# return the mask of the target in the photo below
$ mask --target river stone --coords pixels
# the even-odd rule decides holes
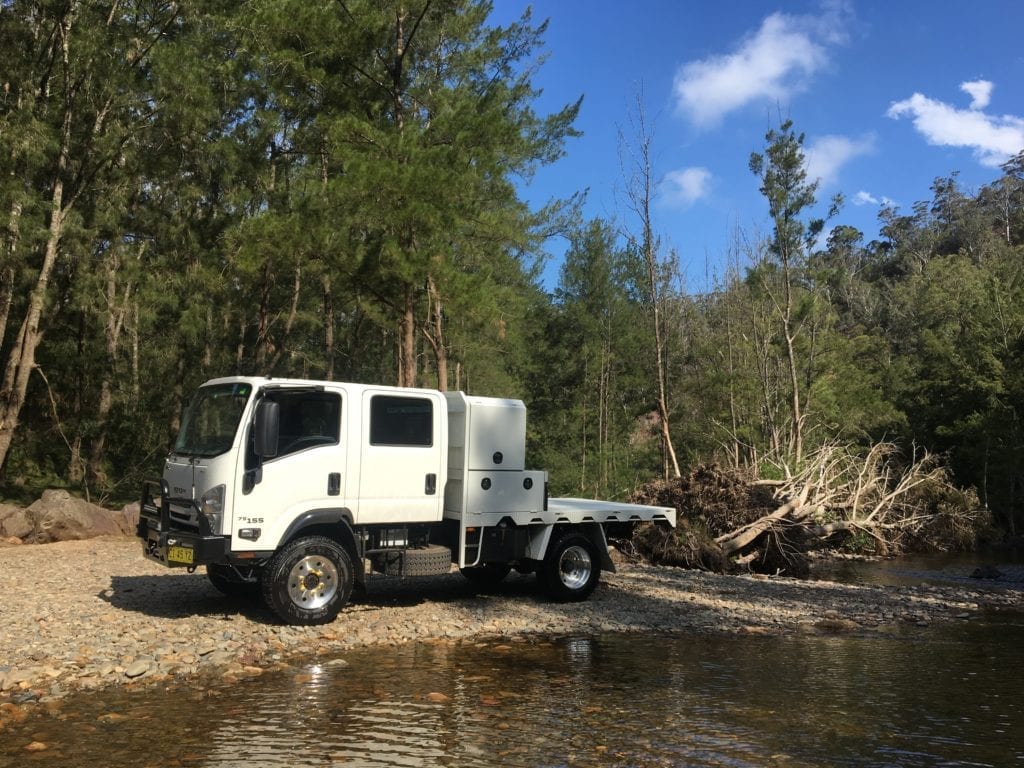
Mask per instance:
[[[144,660],[138,660],[129,665],[124,671],[124,675],[129,678],[137,678],[147,673],[151,668],[151,662]]]

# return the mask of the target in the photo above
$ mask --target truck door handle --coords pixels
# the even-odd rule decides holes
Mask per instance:
[[[328,495],[333,496],[340,495],[341,476],[340,472],[336,472],[328,474],[328,487],[327,491]]]
[[[437,481],[437,476],[433,473],[426,474],[425,485],[425,493],[428,495],[433,495],[436,493]]]

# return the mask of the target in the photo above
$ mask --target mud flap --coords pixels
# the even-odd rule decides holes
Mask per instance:
[[[579,526],[579,531],[590,539],[599,553],[601,569],[610,572],[616,572],[616,568],[608,552],[608,544],[604,529],[602,525],[598,523],[587,523]]]

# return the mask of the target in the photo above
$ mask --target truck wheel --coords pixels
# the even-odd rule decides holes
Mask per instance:
[[[538,574],[538,578],[547,594],[553,599],[560,602],[571,602],[585,600],[597,586],[600,576],[599,553],[591,540],[582,534],[575,532],[567,532],[558,539],[549,548]]]
[[[511,565],[504,563],[489,563],[479,566],[460,568],[460,572],[472,583],[481,587],[490,587],[495,586],[504,580],[511,570]]]
[[[206,569],[208,579],[215,588],[224,595],[231,598],[252,598],[260,595],[260,586],[258,581],[242,581],[233,567],[221,564],[207,564]]]
[[[341,545],[325,537],[311,536],[298,539],[288,544],[271,559],[262,576],[262,590],[264,599],[269,608],[285,622],[294,625],[312,625],[330,623],[348,601],[353,588],[354,574],[350,557]]]

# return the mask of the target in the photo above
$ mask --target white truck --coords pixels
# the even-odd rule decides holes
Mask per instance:
[[[535,574],[543,588],[555,601],[585,600],[597,585],[601,570],[615,570],[608,553],[605,525],[655,521],[675,526],[675,509],[604,501],[548,498],[546,472],[525,470],[526,410],[522,401],[468,396],[462,393],[333,382],[228,376],[202,384],[185,412],[172,452],[166,459],[162,479],[144,482],[138,530],[145,556],[168,567],[194,569],[203,564],[212,583],[225,594],[261,593],[269,608],[286,623],[301,625],[329,623],[373,572],[402,577],[446,574],[456,566],[472,581],[497,583],[513,569]]]

